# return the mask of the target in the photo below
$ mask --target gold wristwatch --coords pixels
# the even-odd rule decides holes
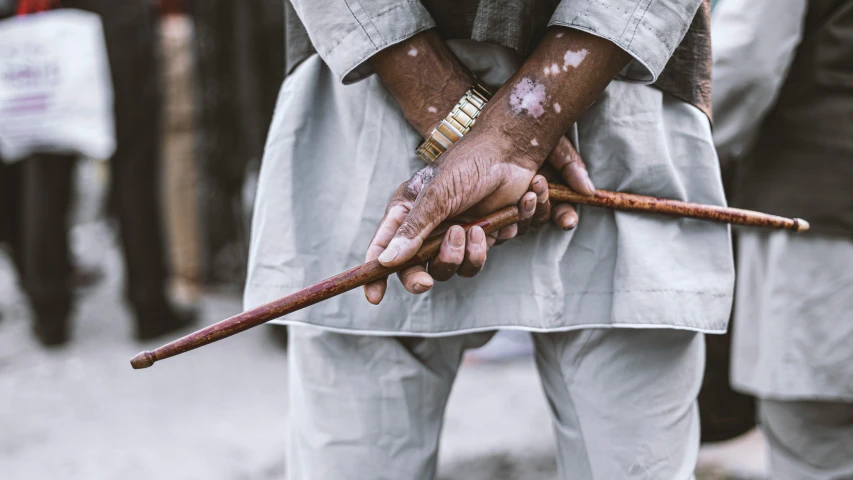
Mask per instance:
[[[453,144],[471,129],[482,110],[491,97],[491,93],[479,83],[475,83],[465,94],[453,109],[439,124],[421,146],[416,149],[416,153],[427,163],[431,164]]]

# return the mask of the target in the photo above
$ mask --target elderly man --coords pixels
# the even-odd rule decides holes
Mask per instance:
[[[810,219],[813,231],[807,236],[793,236],[786,233],[746,230],[738,233],[738,270],[731,378],[735,389],[758,397],[759,423],[769,443],[772,479],[853,479],[853,278],[853,192],[849,186],[853,178],[853,139],[853,41],[853,0],[720,0],[714,17],[714,104],[717,115],[716,141],[723,161],[738,160],[733,202],[746,208],[771,209],[777,213]]]
[[[442,414],[464,349],[484,344],[498,328],[533,331],[537,364],[553,413],[562,477],[690,479],[698,451],[698,420],[695,403],[704,365],[704,333],[725,331],[734,287],[728,227],[694,221],[549,205],[544,180],[536,172],[546,163],[560,171],[568,185],[587,194],[599,187],[714,204],[725,203],[710,129],[708,4],[698,0],[371,1],[297,0],[288,11],[288,76],[281,91],[264,158],[253,225],[246,307],[258,305],[365,259],[399,266],[445,220],[471,217],[518,203],[523,221],[489,239],[481,229],[449,228],[436,260],[400,273],[400,282],[379,282],[365,287],[366,300],[354,291],[284,319],[291,329],[289,376],[292,414],[288,466],[290,479],[382,478],[409,479],[433,478]],[[550,218],[569,233],[548,227],[519,238],[512,237]],[[513,239],[492,251],[494,259],[486,264],[486,250],[494,241]]]

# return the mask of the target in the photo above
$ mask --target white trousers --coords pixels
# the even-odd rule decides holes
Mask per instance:
[[[780,401],[759,399],[759,416],[761,427],[770,447],[770,457],[771,477],[775,480],[846,480],[853,479],[853,403],[826,401]]]
[[[379,480],[423,480],[435,477],[439,435],[446,403],[465,349],[482,346],[494,333],[486,332],[439,338],[360,336],[335,333],[314,328],[290,327],[290,389],[291,423],[288,457],[288,480]],[[699,444],[699,427],[696,401],[704,370],[704,336],[700,333],[676,330],[630,329],[590,329],[558,333],[534,333],[536,363],[552,413],[557,442],[559,477],[573,480],[596,479],[635,479],[680,480],[693,478]]]

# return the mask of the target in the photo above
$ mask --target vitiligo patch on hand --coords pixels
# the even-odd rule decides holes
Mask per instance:
[[[431,113],[437,113],[437,111],[436,107],[432,106],[429,106],[427,109],[428,112]]]
[[[530,143],[531,143],[532,146],[538,146],[539,144],[536,138],[532,139]]]
[[[547,101],[547,96],[544,85],[531,80],[527,77],[523,77],[514,87],[510,99],[510,103],[512,110],[516,113],[522,113],[522,111],[527,111],[527,113],[535,118],[539,118],[545,111],[544,105]]]
[[[417,48],[413,47],[411,47],[411,49],[407,52],[409,56],[414,57],[416,57],[417,56],[419,52]]]
[[[560,104],[555,102],[553,105],[553,107],[556,113],[560,113],[561,112],[561,108]]]

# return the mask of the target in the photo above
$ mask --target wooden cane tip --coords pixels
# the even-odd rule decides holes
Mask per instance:
[[[808,222],[802,219],[798,218],[795,219],[796,225],[796,232],[804,232],[809,230],[810,226]]]
[[[147,368],[153,365],[156,361],[152,352],[148,351],[143,351],[132,358],[130,362],[134,370],[135,369],[142,369]]]

